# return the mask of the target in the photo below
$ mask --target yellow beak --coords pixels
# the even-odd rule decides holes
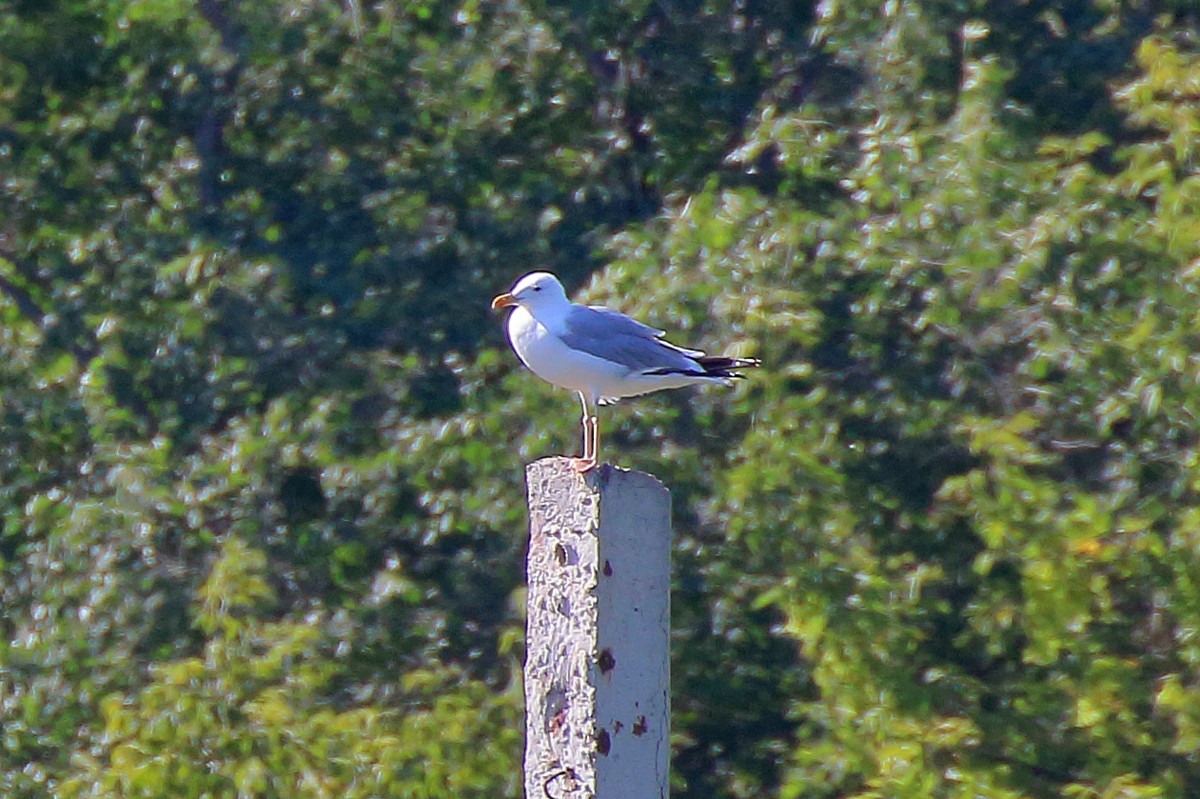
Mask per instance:
[[[495,310],[506,307],[518,305],[517,300],[513,297],[511,293],[504,293],[495,297],[491,304],[491,308]]]

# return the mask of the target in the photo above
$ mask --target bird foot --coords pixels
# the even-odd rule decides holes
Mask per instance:
[[[594,469],[597,465],[597,460],[594,458],[570,458],[570,464],[572,469],[581,474],[586,473]]]

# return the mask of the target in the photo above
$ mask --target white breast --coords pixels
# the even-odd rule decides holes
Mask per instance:
[[[621,365],[569,348],[554,334],[522,307],[516,307],[510,315],[507,326],[510,342],[524,364],[538,376],[554,385],[598,396],[605,395],[621,396],[624,392],[615,390],[628,375],[628,370]]]

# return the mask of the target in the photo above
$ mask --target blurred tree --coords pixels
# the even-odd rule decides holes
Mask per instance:
[[[522,529],[520,462],[574,443],[574,406],[516,370],[485,300],[535,264],[698,345],[711,343],[763,357],[770,367],[736,392],[658,395],[614,412],[613,451],[671,484],[676,504],[675,794],[681,797],[1184,796],[1199,794],[1196,554],[1197,159],[1198,19],[1190,3],[776,2],[768,0],[577,3],[501,0],[392,4],[63,0],[0,6],[0,626],[0,792],[13,797],[139,795],[516,795]]]

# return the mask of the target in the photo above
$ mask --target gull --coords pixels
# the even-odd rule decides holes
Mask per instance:
[[[522,362],[539,377],[554,385],[578,392],[583,410],[583,456],[571,459],[573,468],[582,474],[596,467],[600,437],[596,407],[622,399],[661,390],[708,383],[732,385],[734,379],[744,377],[733,370],[759,366],[759,359],[706,355],[701,351],[677,346],[664,340],[665,333],[609,308],[571,303],[560,281],[550,272],[539,271],[522,276],[508,292],[496,296],[491,303],[492,310],[513,307],[507,322],[508,339]]]

